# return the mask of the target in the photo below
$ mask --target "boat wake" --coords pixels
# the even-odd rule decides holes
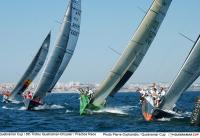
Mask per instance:
[[[130,106],[122,106],[116,107],[124,111],[128,111],[136,109],[139,109],[141,107],[139,106],[132,106],[128,105]]]
[[[21,111],[26,110],[26,107],[25,106],[19,107],[13,107],[3,106],[2,109],[9,110],[20,110]]]
[[[43,104],[45,105],[41,105],[39,106],[34,108],[34,110],[38,111],[39,110],[52,110],[61,109],[65,108],[65,107],[61,105],[57,105],[55,104],[51,105]]]
[[[24,102],[22,101],[12,100],[12,102],[10,103],[15,104],[20,104]]]
[[[16,110],[16,108],[9,107],[5,106],[2,106],[2,109],[9,110]]]
[[[108,108],[110,107],[102,109],[101,109],[97,111],[93,111],[93,113],[110,113],[114,114],[127,115],[128,113],[123,110],[119,108]]]
[[[179,113],[172,111],[167,111],[175,116],[171,117],[172,118],[161,118],[156,120],[159,121],[171,121],[173,119],[181,119],[190,118],[190,117],[192,113],[190,112],[185,112]]]
[[[70,113],[74,111],[72,111],[67,109],[65,112],[66,113]]]
[[[171,121],[171,118],[159,118],[161,119],[157,119],[157,121],[165,122],[170,121]]]

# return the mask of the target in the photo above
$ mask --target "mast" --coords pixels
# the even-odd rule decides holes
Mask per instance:
[[[29,66],[24,74],[11,93],[11,96],[9,96],[9,100],[14,100],[18,94],[19,95],[20,95],[25,91],[35,78],[41,69],[44,64],[49,50],[50,42],[51,32],[49,32],[49,33],[43,42],[39,50]]]
[[[70,0],[69,3],[64,19],[61,25],[61,26],[56,42],[53,52],[50,58],[43,74],[42,75],[41,79],[37,88],[34,94],[33,99],[39,98],[41,99],[46,96],[46,93],[54,87],[67,65],[73,54],[75,47],[77,36],[79,35],[79,31],[76,31],[74,28],[78,26],[78,24],[80,21],[80,10],[81,0]]]
[[[199,36],[192,48],[183,65],[180,70],[175,79],[171,85],[164,99],[161,104],[160,108],[164,110],[172,110],[175,104],[180,97],[182,93],[188,89],[195,80],[199,77],[200,73],[200,60],[199,62],[200,56],[200,34]]]
[[[114,95],[130,78],[136,70],[139,65],[144,57],[150,46],[155,37],[162,22],[167,12],[172,0],[154,0],[153,3],[139,26],[130,42],[117,62],[112,70],[107,77],[101,84],[99,88],[92,99],[91,102],[93,105],[98,106],[102,105],[107,97],[110,95]]]

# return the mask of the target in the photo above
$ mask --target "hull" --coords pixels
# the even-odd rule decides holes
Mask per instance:
[[[167,118],[171,118],[175,116],[173,113],[170,113],[166,111],[159,109],[155,109],[153,113],[153,117],[154,119]]]
[[[80,97],[80,115],[81,115],[91,114],[93,112],[91,111],[96,111],[101,109],[105,107],[103,105],[101,106],[97,106],[99,107],[92,105],[94,104],[90,104],[90,100],[88,96],[83,94],[81,94]]]
[[[152,121],[153,120],[153,116],[154,106],[152,104],[153,101],[152,100],[150,97],[145,97],[147,98],[143,98],[142,105],[142,113],[144,117],[145,120],[148,121]]]
[[[42,105],[43,105],[43,104],[34,100],[28,99],[24,99],[24,103],[27,110],[34,110],[34,108],[39,106]]]
[[[153,98],[150,96],[148,96],[144,98],[142,102],[142,112],[143,116],[146,121],[151,121],[163,118],[170,118],[175,116],[175,114],[174,113],[162,110],[154,106],[153,102]]]
[[[7,98],[4,98],[4,96],[2,102],[8,104],[8,103],[12,103],[12,101]]]

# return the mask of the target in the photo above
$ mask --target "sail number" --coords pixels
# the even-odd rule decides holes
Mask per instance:
[[[71,30],[71,34],[75,36],[78,36],[79,34],[80,33],[74,30]]]
[[[80,25],[73,23],[72,26],[74,28],[79,29],[80,27]]]

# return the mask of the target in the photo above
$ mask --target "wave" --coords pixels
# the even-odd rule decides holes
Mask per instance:
[[[65,112],[66,113],[71,113],[72,111],[67,109]]]
[[[164,122],[168,121],[171,121],[171,118],[161,118],[156,120]]]
[[[108,113],[117,114],[125,115],[129,114],[125,112],[119,108],[103,108],[105,109],[101,109],[97,111],[92,111],[95,113]]]
[[[61,105],[57,105],[53,104],[55,105],[51,105],[43,104],[45,105],[41,105],[37,107],[34,107],[34,110],[50,110],[61,109],[65,108],[65,107]]]
[[[23,106],[18,109],[18,110],[23,111],[27,110],[25,106]]]
[[[137,106],[132,106],[129,105],[125,106],[120,106],[115,108],[118,108],[125,111],[129,111],[133,109],[137,109],[141,107]]]
[[[16,104],[20,104],[24,102],[22,101],[12,100],[13,101],[10,103]]]
[[[8,107],[6,106],[2,106],[2,109],[10,110],[14,110],[15,108]]]
[[[21,108],[15,107],[11,107],[3,106],[2,109],[11,110],[26,110],[26,108],[24,107],[19,107]]]

